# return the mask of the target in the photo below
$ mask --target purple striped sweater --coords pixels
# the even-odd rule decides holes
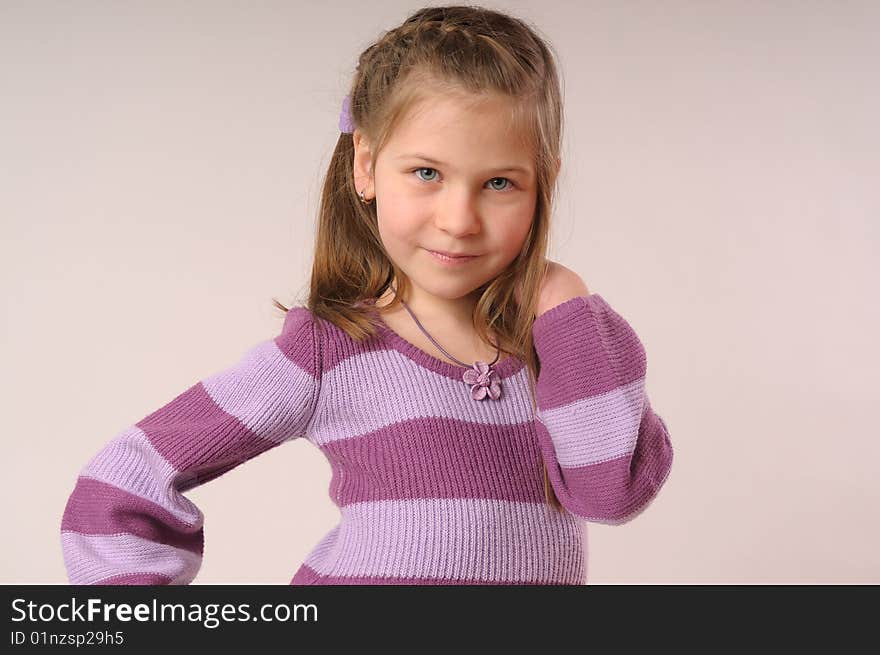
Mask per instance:
[[[541,365],[536,391],[537,413],[532,407],[525,363],[511,356],[495,365],[502,382],[501,398],[475,401],[461,376],[464,369],[426,353],[381,322],[378,337],[359,344],[335,326],[297,305],[287,313],[280,334],[249,349],[235,365],[200,381],[111,440],[80,471],[62,517],[61,540],[65,566],[71,584],[190,584],[200,568],[204,546],[203,514],[184,493],[283,443],[303,436],[324,453],[333,469],[329,493],[342,517],[307,556],[289,584],[586,584],[586,521],[619,525],[639,515],[660,491],[672,466],[673,450],[665,423],[652,409],[645,389],[646,351],[632,328],[597,292],[565,301],[536,318],[532,334]],[[547,504],[543,491],[542,458],[563,510]]]

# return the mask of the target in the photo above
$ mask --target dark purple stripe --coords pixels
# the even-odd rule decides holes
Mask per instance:
[[[539,407],[544,411],[624,386],[644,376],[646,371],[646,352],[633,328],[596,293],[588,297],[575,298],[550,310],[535,321],[533,328],[534,343],[541,365],[536,388],[536,396]]]
[[[329,490],[332,499],[341,506],[357,502],[391,499],[435,498],[487,498],[521,502],[544,502],[540,447],[531,423],[503,425],[479,424],[439,417],[427,417],[392,424],[368,434],[329,442],[322,447],[334,470]]]
[[[283,354],[289,359],[316,378],[320,377],[320,354],[315,346],[316,342],[319,317],[314,317],[315,325],[312,324],[313,316],[306,306],[294,306],[286,313],[281,334],[274,339],[275,343]]]
[[[146,435],[156,450],[180,472],[175,482],[175,488],[184,491],[209,481],[279,444],[278,442],[260,438],[235,418],[217,406],[200,381],[136,424]]]
[[[73,531],[88,535],[111,535],[121,533],[128,533],[156,543],[166,544],[198,554],[203,554],[203,528],[195,529],[153,502],[104,482],[80,476],[73,491],[68,500],[62,519],[61,531]]]

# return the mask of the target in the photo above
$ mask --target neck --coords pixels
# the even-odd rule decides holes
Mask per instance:
[[[404,297],[403,301],[425,326],[431,325],[437,327],[451,326],[464,327],[469,329],[473,327],[473,311],[478,298],[478,293],[474,292],[460,298],[453,299],[439,298],[427,294],[411,285],[410,297]],[[395,293],[390,287],[376,302],[376,306],[384,306],[390,303],[394,297]],[[392,285],[395,290],[398,286],[395,280]],[[405,308],[401,307],[401,311],[406,312]]]

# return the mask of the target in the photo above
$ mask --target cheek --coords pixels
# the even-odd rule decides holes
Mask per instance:
[[[384,197],[384,203],[377,208],[377,223],[380,234],[383,238],[409,244],[417,244],[419,232],[423,229],[425,210],[423,205],[407,199],[406,194],[399,194],[387,193]]]
[[[396,252],[416,244],[417,229],[409,215],[398,206],[393,212],[380,212],[378,216],[377,225],[380,236],[387,249]]]
[[[506,260],[512,259],[522,250],[529,232],[531,221],[530,217],[512,221],[497,233],[495,242],[498,244],[498,251],[504,254]]]

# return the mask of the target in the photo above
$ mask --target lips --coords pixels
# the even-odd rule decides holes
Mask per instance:
[[[444,266],[453,267],[463,266],[479,258],[479,255],[467,256],[459,256],[451,257],[440,253],[436,251],[427,250],[434,260]]]
[[[462,253],[454,253],[438,250],[430,250],[428,251],[438,254],[451,258],[464,258],[477,256],[476,254]]]

